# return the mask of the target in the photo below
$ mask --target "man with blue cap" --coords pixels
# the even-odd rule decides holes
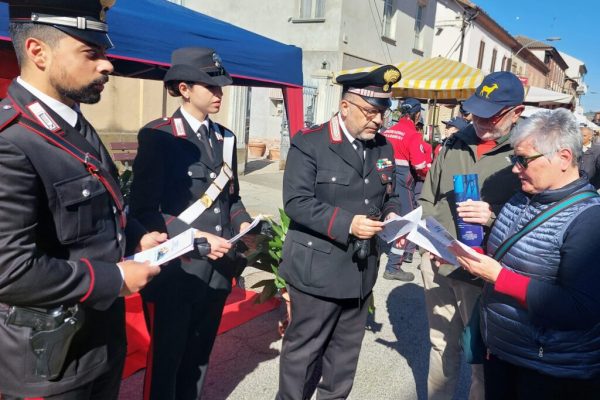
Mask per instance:
[[[423,206],[423,217],[433,216],[452,234],[457,237],[456,214],[468,223],[483,225],[486,240],[490,227],[501,208],[520,187],[518,178],[511,171],[512,167],[508,156],[513,153],[508,139],[523,110],[524,89],[520,80],[511,72],[495,72],[486,76],[473,95],[462,104],[465,110],[473,115],[473,124],[466,127],[449,138],[434,161],[423,187],[419,204]],[[439,269],[433,266],[428,252],[422,255],[421,268],[424,284],[431,345],[428,381],[428,399],[453,399],[461,364],[461,350],[460,343],[461,333],[473,314],[481,288],[473,284],[471,279],[452,279],[459,273],[452,266],[442,263]],[[478,174],[481,201],[471,201],[456,203],[454,195],[453,175]],[[483,367],[478,364],[472,366],[470,400],[483,399]]]
[[[21,73],[9,87],[7,97],[0,104],[0,392],[5,400],[39,397],[55,400],[117,399],[126,350],[124,296],[138,291],[161,270],[158,266],[123,260],[124,256],[153,246],[167,239],[165,234],[146,234],[141,225],[126,217],[116,168],[94,129],[81,114],[79,103],[96,104],[113,68],[105,53],[112,44],[108,36],[105,15],[112,2],[93,0],[9,0],[10,32]]]

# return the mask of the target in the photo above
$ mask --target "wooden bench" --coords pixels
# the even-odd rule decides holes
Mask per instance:
[[[112,151],[114,161],[121,162],[125,167],[129,167],[131,165],[137,154],[138,144],[137,142],[127,142],[122,141],[118,142],[113,142],[109,143],[110,150]]]

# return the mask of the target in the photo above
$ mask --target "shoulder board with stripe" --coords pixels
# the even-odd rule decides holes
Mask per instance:
[[[330,139],[331,143],[337,144],[342,143],[342,134],[337,115],[336,115],[330,120],[329,125],[329,129]]]

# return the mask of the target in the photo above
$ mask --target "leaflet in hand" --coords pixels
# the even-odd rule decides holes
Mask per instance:
[[[194,241],[195,229],[190,228],[167,241],[159,245],[152,248],[135,254],[131,257],[134,261],[143,262],[149,261],[153,265],[160,265],[168,262],[193,250],[194,248]]]
[[[240,232],[236,235],[228,240],[228,242],[232,244],[236,242],[242,237],[255,227],[257,226],[257,225],[263,218],[262,214],[259,214],[252,222],[247,228]]]
[[[422,207],[420,207],[401,217],[400,216],[386,220],[384,223],[383,230],[378,234],[382,239],[388,243],[390,243],[398,238],[407,234],[416,228],[422,216]]]
[[[467,251],[476,254],[474,250],[455,239],[441,224],[432,217],[428,217],[420,221],[422,213],[422,207],[420,207],[402,217],[397,217],[386,221],[383,231],[378,234],[384,240],[389,243],[401,237],[406,235],[406,239],[452,264],[458,265],[456,257],[447,247],[453,243],[457,243]]]

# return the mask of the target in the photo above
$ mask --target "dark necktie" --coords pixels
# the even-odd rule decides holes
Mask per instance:
[[[99,138],[97,134],[91,126],[83,116],[82,114],[78,113],[78,118],[75,127],[88,142],[96,151],[98,155],[101,155],[101,143]]]
[[[364,158],[364,150],[365,146],[363,142],[360,140],[356,139],[354,142],[354,145],[358,154],[360,158],[362,163],[364,164],[365,159]]]
[[[215,160],[214,152],[210,142],[210,134],[208,129],[203,123],[198,130],[197,135],[200,142],[208,158],[211,162]]]

